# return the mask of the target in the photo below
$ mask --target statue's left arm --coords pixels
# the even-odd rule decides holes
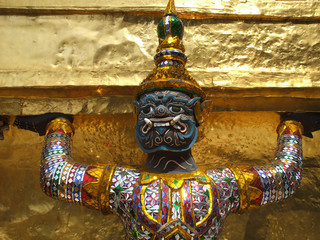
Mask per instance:
[[[281,123],[277,128],[278,136],[276,151],[274,158],[270,165],[258,167],[243,167],[231,166],[230,168],[234,175],[238,186],[240,198],[240,205],[236,212],[241,213],[252,208],[271,203],[287,198],[294,193],[301,182],[302,164],[302,141],[303,127],[300,122],[289,120]]]

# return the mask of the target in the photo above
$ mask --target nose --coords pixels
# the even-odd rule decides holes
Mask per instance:
[[[155,108],[155,112],[157,116],[162,116],[160,117],[167,115],[168,111],[168,110],[165,106],[161,105],[160,105]]]

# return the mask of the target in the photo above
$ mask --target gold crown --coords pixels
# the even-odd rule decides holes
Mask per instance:
[[[173,0],[169,0],[164,16],[158,25],[158,29],[157,29],[159,41],[159,45],[157,49],[157,53],[154,58],[155,64],[156,66],[152,72],[140,83],[137,97],[146,92],[152,91],[154,90],[169,89],[187,92],[200,97],[204,100],[205,98],[205,94],[198,83],[192,78],[186,69],[185,66],[187,59],[184,53],[185,49],[182,42],[184,27],[182,21],[178,18]]]

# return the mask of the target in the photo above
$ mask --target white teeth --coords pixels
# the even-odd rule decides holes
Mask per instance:
[[[145,123],[151,128],[153,124],[152,124],[151,120],[147,119],[149,118],[144,118]]]
[[[173,121],[175,121],[176,122],[180,120],[181,116],[182,115],[179,115],[175,117],[174,116]]]
[[[163,123],[156,123],[155,121],[154,126],[155,127],[168,126],[170,126],[170,123],[169,122]]]
[[[171,120],[170,124],[173,126],[180,120],[181,116],[182,115],[179,115],[175,117]]]
[[[175,117],[170,121],[169,119],[163,119],[164,122],[157,122],[156,120],[160,121],[158,119],[154,120],[151,120],[147,118],[144,118],[144,120],[146,124],[148,127],[148,131],[153,127],[164,127],[173,126],[177,129],[181,129],[181,126],[175,124],[180,120],[181,116],[182,115],[179,115]]]

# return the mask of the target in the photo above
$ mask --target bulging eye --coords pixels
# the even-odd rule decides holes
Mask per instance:
[[[185,112],[183,111],[185,110],[181,107],[177,106],[172,106],[170,107],[169,108],[169,109],[172,113],[177,114]]]
[[[143,113],[147,115],[152,113],[153,112],[153,108],[151,106],[147,106],[143,108],[142,111]]]

